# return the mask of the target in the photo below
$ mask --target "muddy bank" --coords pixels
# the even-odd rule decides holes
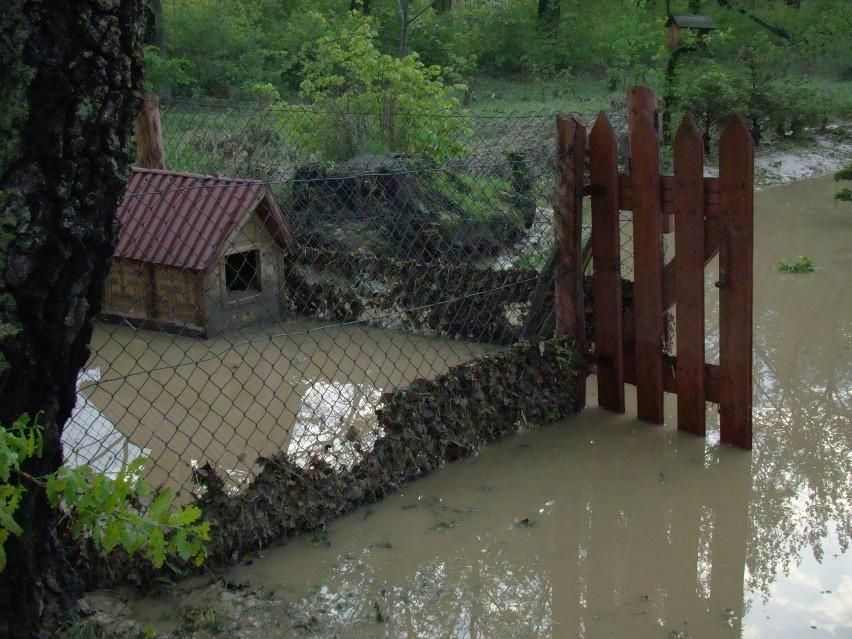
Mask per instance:
[[[834,173],[852,162],[852,123],[841,123],[829,126],[826,131],[814,131],[809,134],[813,137],[807,142],[800,143],[784,140],[770,140],[756,149],[755,166],[755,182],[758,187],[763,188],[770,186],[787,184],[797,181]]]

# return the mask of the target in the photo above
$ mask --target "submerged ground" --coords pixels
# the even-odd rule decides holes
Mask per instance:
[[[160,632],[202,637],[672,637],[717,638],[850,637],[852,629],[852,467],[852,298],[847,289],[852,266],[852,209],[831,199],[836,185],[828,179],[813,179],[762,191],[756,198],[755,285],[755,449],[750,453],[718,445],[718,429],[705,440],[676,432],[673,397],[668,400],[667,428],[637,422],[630,397],[627,416],[615,416],[596,408],[593,382],[587,411],[564,422],[524,432],[405,488],[403,492],[341,519],[321,535],[262,552],[219,577],[182,583],[172,595],[138,600],[129,593],[92,593],[87,600],[109,616]],[[819,268],[811,274],[786,274],[777,270],[779,259],[795,260],[807,254]],[[708,268],[707,283],[711,296],[716,275]],[[715,346],[710,312],[707,343]],[[714,411],[708,406],[708,423],[719,424]]]

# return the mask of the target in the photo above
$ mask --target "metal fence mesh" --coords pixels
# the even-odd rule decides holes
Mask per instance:
[[[314,130],[321,115],[306,108],[280,113],[273,106],[167,103],[162,108],[167,171],[134,170],[119,210],[120,234],[101,317],[92,339],[92,356],[78,382],[78,404],[63,436],[67,461],[113,472],[142,453],[148,457],[151,483],[186,489],[195,469],[209,462],[239,489],[257,469],[256,459],[284,450],[297,463],[318,462],[341,468],[354,464],[377,436],[374,412],[384,392],[421,378],[431,378],[464,361],[517,342],[538,276],[552,250],[554,115],[490,113],[464,116],[458,154],[446,161],[396,149],[360,154],[341,163],[305,150],[303,142],[292,137],[300,128]],[[407,115],[429,120],[459,116],[432,113]],[[629,241],[622,247],[629,267]],[[629,219],[623,231],[630,238]]]

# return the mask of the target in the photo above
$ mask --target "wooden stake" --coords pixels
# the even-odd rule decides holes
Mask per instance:
[[[141,96],[143,100],[141,112],[135,122],[135,128],[137,143],[137,161],[141,168],[165,170],[164,149],[158,98],[151,90],[141,89]]]

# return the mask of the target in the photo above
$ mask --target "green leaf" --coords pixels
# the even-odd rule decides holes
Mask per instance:
[[[101,542],[104,551],[108,553],[112,551],[119,543],[121,535],[121,527],[117,520],[109,520],[105,525]]]
[[[0,508],[0,528],[4,529],[17,536],[21,535],[23,531],[19,524],[15,521],[10,512],[9,512],[4,508]]]

